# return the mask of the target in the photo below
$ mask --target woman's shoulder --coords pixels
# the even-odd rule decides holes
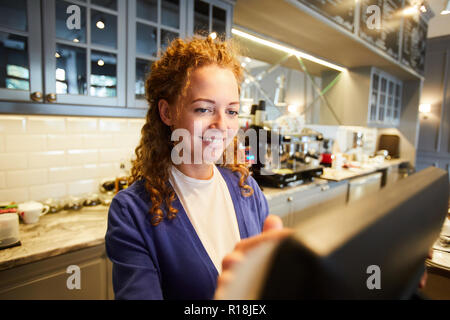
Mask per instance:
[[[238,186],[239,184],[240,177],[240,173],[238,172],[233,172],[230,168],[218,166],[218,168],[222,174],[224,176],[229,179]],[[249,174],[245,182],[247,184],[255,191],[260,189],[258,184],[251,174]],[[258,195],[258,191],[253,193],[257,196]]]

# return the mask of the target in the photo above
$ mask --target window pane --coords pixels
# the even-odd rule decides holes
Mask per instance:
[[[55,2],[56,18],[56,38],[72,41],[76,43],[80,42],[82,43],[86,43],[86,10],[84,6],[74,5],[64,1],[58,0]],[[80,9],[80,15],[78,16],[76,11],[69,11],[70,13],[68,15],[67,10],[71,6]]]
[[[104,13],[100,11],[91,10],[91,41],[93,44],[97,44],[106,46],[114,48],[117,48],[117,16]]]
[[[389,82],[389,95],[393,95],[394,93],[394,83],[390,81]]]
[[[5,88],[19,90],[29,90],[29,64],[28,51],[27,38],[21,36],[0,32],[0,87]]]
[[[376,90],[378,90],[378,84],[379,78],[377,74],[373,74],[372,88]]]
[[[162,24],[168,26],[179,29],[179,21],[180,17],[179,12],[180,7],[179,4],[179,0],[162,0],[161,15],[162,13]]]
[[[163,29],[161,29],[161,54],[165,51],[172,40],[178,37],[179,37],[179,35],[178,33],[174,33]]]
[[[219,36],[222,40],[224,40],[226,35],[226,11],[220,8],[213,6],[213,12],[212,28]]]
[[[57,43],[55,57],[56,55],[56,73],[57,93],[62,94],[66,93],[71,94],[85,95],[87,92],[86,58],[86,49],[58,44]],[[65,87],[65,92],[63,89]]]
[[[117,10],[117,0],[91,0],[91,2],[92,4],[108,8],[112,10]]]
[[[155,56],[156,58],[157,52],[157,29],[154,27],[138,23],[136,28],[137,32],[136,47],[137,52],[141,54]]]
[[[91,51],[91,63],[90,94],[91,96],[106,97],[115,97],[117,94],[117,59],[115,54],[108,53],[96,51]]]
[[[7,0],[0,0],[0,26],[6,27],[23,31],[27,31],[27,7],[26,0],[13,0],[15,1]]]
[[[150,72],[152,63],[154,63],[152,61],[137,59],[136,62],[136,82],[135,89],[136,99],[145,99],[145,81],[147,76]]]
[[[157,4],[157,0],[137,0],[137,4],[136,9],[137,10],[136,15],[139,18],[155,22],[157,22],[158,17]]]
[[[209,4],[199,0],[195,0],[194,11],[194,33],[199,33],[204,35],[205,33],[209,33]]]

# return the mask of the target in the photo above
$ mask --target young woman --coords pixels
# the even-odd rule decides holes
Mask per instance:
[[[268,218],[268,207],[266,199],[245,165],[227,159],[226,165],[215,165],[228,150],[236,150],[236,133],[238,129],[239,95],[242,71],[236,52],[231,42],[196,37],[188,41],[177,39],[172,42],[161,58],[152,65],[151,72],[146,82],[146,94],[149,107],[139,146],[135,150],[136,158],[133,162],[130,187],[119,192],[114,198],[109,208],[108,229],[105,237],[107,254],[113,264],[113,282],[116,299],[213,299],[224,257],[230,253],[226,268],[232,263],[232,252],[245,239],[259,234],[274,225],[279,229],[280,221],[272,217]],[[257,243],[259,238],[255,236],[250,243]],[[283,233],[274,231],[274,239]]]

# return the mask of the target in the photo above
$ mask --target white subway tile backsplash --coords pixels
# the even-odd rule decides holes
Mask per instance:
[[[6,152],[5,151],[6,148],[5,143],[5,137],[1,135],[0,136],[0,153]]]
[[[65,197],[69,195],[79,195],[90,192],[98,192],[98,186],[100,181],[105,178],[114,178],[120,171],[119,162],[126,162],[128,167],[129,158],[134,157],[134,150],[139,142],[141,129],[146,119],[124,119],[42,116],[0,116],[0,201],[14,201],[21,202],[31,200],[41,201],[51,197],[56,198]]]
[[[128,123],[126,119],[100,119],[99,122],[99,130],[102,132],[122,132],[127,131],[128,127]]]
[[[49,183],[69,182],[72,181],[76,180],[80,178],[82,173],[82,166],[76,166],[72,167],[61,167],[49,168]]]
[[[7,188],[12,188],[25,187],[35,185],[40,185],[48,183],[48,178],[47,169],[36,169],[34,170],[28,170],[8,171],[6,174],[6,180]]]
[[[59,117],[28,117],[27,122],[27,133],[57,133],[61,134],[65,132],[66,128],[66,123],[65,118]]]
[[[1,153],[0,156],[0,170],[9,170],[22,169],[26,169],[27,167],[27,154],[25,153]]]
[[[9,116],[1,115],[0,118],[0,134],[12,134],[25,133],[26,131],[26,117],[16,116]]]
[[[84,180],[72,182],[68,184],[68,193],[71,195],[82,195],[86,193],[97,192],[98,192],[99,182],[95,179],[92,179],[88,180]]]
[[[98,165],[99,173],[99,177],[103,178],[107,178],[116,177],[120,170],[120,168],[118,164],[114,163],[104,163]]]
[[[40,201],[44,200],[48,198],[61,198],[67,195],[67,188],[66,184],[62,183],[57,183],[59,184],[48,184],[37,186],[31,186],[29,189],[29,196],[30,200]]]
[[[4,172],[0,172],[0,190],[6,188],[6,173]]]
[[[63,135],[49,134],[47,138],[48,150],[59,150],[78,149],[82,149],[83,147],[83,135],[81,134],[73,134]]]
[[[109,148],[113,148],[114,146],[113,135],[109,133],[106,133],[102,134],[89,134],[83,135],[83,142],[82,147],[86,149],[94,149]]]
[[[18,152],[37,151],[46,150],[46,135],[36,135],[28,134],[26,135],[6,135],[6,152]]]
[[[67,153],[67,162],[69,166],[73,165],[90,164],[94,164],[98,162],[98,154],[97,150],[68,150]]]
[[[15,201],[13,202],[19,203],[27,201],[31,198],[29,198],[28,190],[27,188],[23,188],[11,189],[7,188],[5,189],[1,189],[0,192],[0,201],[11,202]]]
[[[97,131],[98,125],[98,120],[95,118],[85,118],[69,117],[71,118],[67,118],[67,133],[88,133]]]
[[[29,154],[29,168],[40,168],[57,167],[66,165],[66,156],[64,151],[49,151],[45,152],[34,152]]]
[[[125,160],[126,156],[126,152],[125,154],[122,149],[102,149],[104,150],[99,150],[99,160],[101,163],[110,162],[116,162],[120,161]]]

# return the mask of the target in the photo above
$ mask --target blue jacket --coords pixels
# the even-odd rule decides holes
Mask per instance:
[[[109,209],[108,218],[108,226],[105,238],[106,252],[113,265],[113,284],[116,299],[211,299],[215,291],[218,274],[217,270],[203,246],[179,200],[173,201],[173,207],[179,210],[176,218],[170,221],[165,219],[156,227],[151,225],[149,211],[150,200],[142,179],[134,183],[128,188],[119,192],[113,199]],[[239,175],[226,168],[218,167],[228,187],[234,206],[241,239],[256,235],[261,233],[264,221],[268,214],[268,205],[265,197],[254,179],[250,175],[246,182],[254,189],[254,194],[249,197],[244,197],[238,184]]]

